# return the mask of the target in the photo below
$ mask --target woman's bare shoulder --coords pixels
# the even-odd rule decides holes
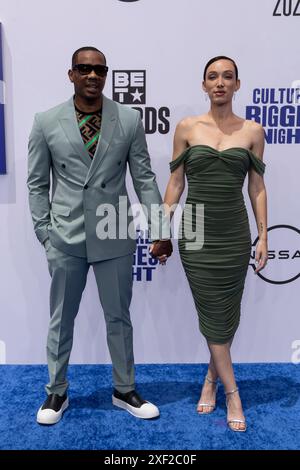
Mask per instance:
[[[244,125],[246,129],[255,134],[261,134],[263,131],[263,127],[260,123],[256,123],[258,122],[252,120],[244,119]]]
[[[203,114],[205,115],[188,116],[179,121],[177,125],[177,128],[185,130],[187,130],[194,126],[194,125],[199,123],[203,123],[207,122],[207,115]]]

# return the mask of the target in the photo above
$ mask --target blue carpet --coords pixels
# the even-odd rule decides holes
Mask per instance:
[[[48,450],[61,449],[79,450],[83,449],[130,450],[147,450],[244,449],[283,449],[295,450],[300,448],[300,367],[292,364],[236,364],[235,370],[247,420],[248,428],[247,433],[234,433],[227,428],[223,388],[219,387],[216,411],[212,415],[200,416],[194,411],[207,366],[190,364],[139,365],[135,368],[139,394],[160,406],[161,415],[159,419],[149,421],[136,419],[126,412],[111,405],[111,367],[104,365],[74,365],[69,368],[70,391],[69,389],[70,406],[59,423],[51,427],[38,426],[35,421],[36,411],[45,398],[44,383],[48,380],[46,366],[0,366],[0,450]]]

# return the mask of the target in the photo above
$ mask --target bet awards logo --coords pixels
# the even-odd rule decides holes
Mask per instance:
[[[268,228],[268,262],[266,267],[261,271],[256,274],[265,281],[272,284],[286,284],[297,280],[300,276],[300,230],[290,225],[278,225]],[[255,270],[255,248],[258,241],[258,236],[252,244],[253,248],[249,265]]]
[[[266,142],[270,144],[300,144],[300,82],[295,80],[290,88],[254,88],[252,95],[252,104],[246,107],[246,119],[254,120],[264,126]]]
[[[137,248],[134,257],[132,274],[133,276],[133,280],[140,281],[152,281],[153,271],[157,268],[158,260],[153,258],[149,252],[149,248],[151,243],[148,237],[148,231],[137,230]]]
[[[153,134],[157,132],[161,134],[167,134],[170,129],[170,109],[164,106],[162,107],[144,106],[146,103],[146,70],[113,70],[113,100],[122,104],[131,105],[132,107],[140,112],[143,121],[146,134]]]
[[[113,100],[118,102],[122,104],[127,104],[131,105],[138,104],[145,104],[146,100],[146,70],[132,71],[127,71],[113,71]]]
[[[273,16],[300,16],[300,0],[276,0],[276,4],[273,12]]]

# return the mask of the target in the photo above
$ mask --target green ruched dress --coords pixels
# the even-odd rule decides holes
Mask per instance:
[[[258,174],[263,175],[266,165],[249,150],[239,147],[234,147],[221,151],[205,145],[195,145],[188,148],[176,159],[170,163],[171,173],[182,164],[185,170],[188,184],[188,192],[182,220],[182,238],[179,237],[179,250],[183,266],[192,292],[199,318],[200,331],[210,343],[222,344],[226,343],[235,335],[240,319],[240,307],[251,250],[251,238],[248,217],[242,191],[243,184],[249,168],[253,167]],[[195,223],[195,204],[204,204],[204,243],[201,249],[190,249],[190,239],[185,236],[185,226],[187,219]],[[188,211],[192,212],[193,218],[189,218]]]

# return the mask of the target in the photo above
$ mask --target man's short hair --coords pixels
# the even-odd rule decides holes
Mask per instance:
[[[73,53],[72,60],[72,68],[76,65],[77,59],[78,54],[82,51],[94,51],[100,53],[103,57],[106,65],[106,58],[103,52],[96,48],[91,46],[86,46],[78,49]]]

